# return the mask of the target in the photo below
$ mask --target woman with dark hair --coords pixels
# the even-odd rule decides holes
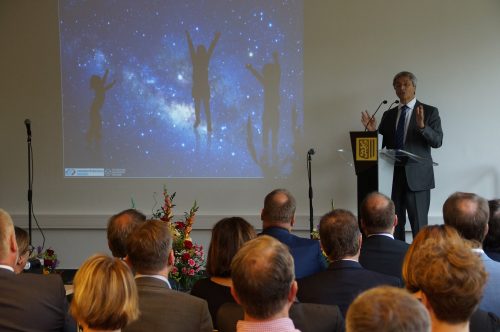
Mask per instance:
[[[483,248],[486,254],[492,259],[496,261],[500,262],[500,199],[495,199],[488,202],[490,212],[488,224],[488,232],[484,240],[483,244]]]
[[[256,237],[256,233],[254,227],[241,217],[225,218],[216,223],[212,230],[212,235],[207,257],[207,261],[206,268],[209,278],[199,280],[192,288],[191,294],[206,300],[208,304],[214,328],[217,328],[216,318],[219,307],[226,302],[235,302],[231,294],[230,289],[232,285],[230,268],[232,259],[241,246],[246,242]]]

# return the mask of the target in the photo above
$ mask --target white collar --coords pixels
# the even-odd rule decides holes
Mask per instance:
[[[0,264],[0,268],[12,271],[13,273],[14,271],[13,267],[12,267],[8,265],[6,265]]]
[[[402,102],[399,107],[399,110],[401,110],[402,106],[405,105],[410,109],[408,110],[413,110],[415,106],[416,102],[416,97],[414,97],[411,101],[406,104],[402,104]]]
[[[380,235],[380,236],[384,236],[394,239],[394,236],[392,234],[385,232],[381,232],[383,233],[376,233],[367,235],[368,239],[369,238],[373,236]]]

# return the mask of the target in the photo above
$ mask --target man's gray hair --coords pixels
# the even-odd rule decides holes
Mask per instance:
[[[412,73],[408,71],[401,71],[394,76],[393,81],[393,86],[395,86],[397,80],[402,77],[407,77],[411,80],[414,87],[416,88],[417,86],[417,80],[416,76]]]

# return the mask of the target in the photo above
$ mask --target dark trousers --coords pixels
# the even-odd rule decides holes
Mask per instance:
[[[394,170],[392,192],[391,198],[394,202],[398,219],[398,223],[396,227],[394,237],[405,242],[406,211],[408,215],[413,237],[414,239],[420,229],[428,225],[428,214],[430,203],[430,190],[416,191],[411,191],[408,186],[404,165],[395,165]]]

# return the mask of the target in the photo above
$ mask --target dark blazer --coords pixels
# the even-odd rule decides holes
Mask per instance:
[[[408,126],[404,149],[409,152],[427,159],[431,160],[431,148],[438,148],[442,145],[443,133],[441,126],[441,122],[437,108],[421,103],[417,100],[412,113]],[[429,190],[435,187],[433,168],[431,162],[414,162],[410,160],[405,165],[406,176],[410,190],[415,191]],[[378,130],[383,137],[382,146],[391,149],[395,149],[395,132],[398,108],[396,107],[385,112],[382,117]],[[425,127],[422,131],[417,127],[416,120],[416,108],[420,105],[424,106],[424,117]]]
[[[326,270],[326,260],[321,251],[319,241],[305,238],[299,237],[291,233],[286,229],[278,227],[270,227],[263,230],[263,231],[260,235],[268,235],[277,239],[288,246],[294,259],[295,271],[295,277],[298,279]]]
[[[161,331],[192,332],[198,331],[203,332],[212,332],[213,328],[211,319],[206,301],[196,297],[175,290],[171,290],[164,281],[153,277],[140,277],[136,279],[139,295],[139,304],[140,314],[139,319],[123,329],[124,332]]]
[[[495,314],[478,309],[473,313],[473,314],[470,320],[470,332],[500,332],[500,319]]]
[[[387,236],[374,234],[369,236],[363,240],[359,259],[359,263],[365,268],[369,270],[398,277],[402,281],[402,267],[405,255],[408,249],[409,245],[405,242],[391,238]]]
[[[336,306],[307,303],[300,303],[296,302],[290,307],[289,316],[293,321],[295,328],[303,332],[340,332],[345,330],[345,326],[343,318],[338,307]],[[236,332],[237,320],[243,320],[244,316],[244,312],[241,306],[235,303],[226,303],[220,307],[217,314],[218,328],[218,332]]]
[[[0,331],[76,331],[76,323],[68,313],[68,305],[66,299],[65,290],[60,276],[56,275],[21,274],[17,275],[13,272],[6,269],[0,268]]]
[[[381,285],[385,285],[401,287],[401,282],[398,278],[364,269],[358,262],[346,260],[340,260],[331,263],[327,270],[306,278],[298,280],[298,292],[297,297],[300,302],[338,305],[343,315],[345,316],[347,309],[356,296],[368,289]]]

